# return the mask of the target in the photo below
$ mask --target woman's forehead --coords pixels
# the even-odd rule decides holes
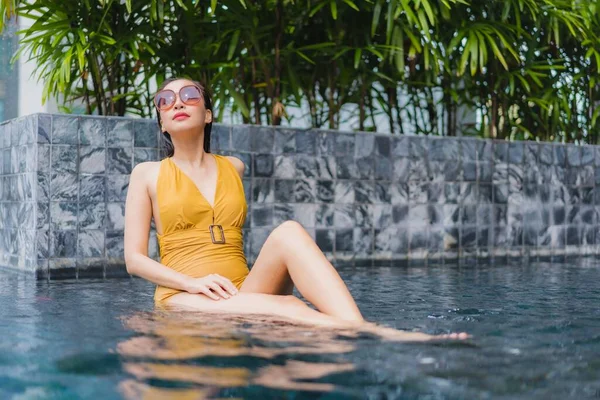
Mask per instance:
[[[172,82],[171,82],[164,87],[164,89],[168,89],[176,91],[185,86],[194,85],[196,85],[191,80],[183,79],[179,79]]]

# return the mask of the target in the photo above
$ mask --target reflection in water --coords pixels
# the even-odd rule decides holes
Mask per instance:
[[[136,314],[122,318],[123,325],[141,335],[126,339],[117,345],[116,351],[123,359],[123,369],[134,379],[127,379],[119,385],[120,393],[127,399],[150,399],[159,398],[194,399],[215,398],[221,390],[254,386],[279,390],[318,392],[343,391],[333,384],[316,381],[330,375],[354,371],[354,366],[339,357],[354,350],[356,346],[346,339],[357,337],[357,333],[350,330],[326,329],[284,322],[265,316],[240,316],[185,312],[173,312],[155,311]],[[291,358],[302,357],[302,362]]]

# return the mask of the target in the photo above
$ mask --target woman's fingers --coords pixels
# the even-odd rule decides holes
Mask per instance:
[[[233,295],[237,294],[238,290],[237,289],[230,280],[224,277],[217,275],[217,277],[218,283],[232,295]]]
[[[201,293],[214,300],[220,300],[220,298],[210,290],[210,289],[207,285],[207,287],[200,290]]]
[[[214,282],[208,285],[214,292],[215,292],[222,297],[226,299],[230,298],[231,296],[225,292],[218,282]]]

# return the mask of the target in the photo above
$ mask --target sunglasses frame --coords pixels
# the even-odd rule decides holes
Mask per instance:
[[[202,90],[196,85],[187,85],[182,87],[181,87],[177,93],[173,90],[169,89],[164,89],[158,92],[154,96],[153,101],[155,106],[158,111],[168,111],[176,104],[178,96],[184,105],[195,105],[201,102],[202,96]],[[160,108],[157,103],[157,96],[164,92],[169,92],[173,93],[175,97],[175,101],[169,106],[165,108]],[[181,98],[180,94],[182,90],[189,87],[193,87],[197,89],[200,95],[199,101],[185,101]]]

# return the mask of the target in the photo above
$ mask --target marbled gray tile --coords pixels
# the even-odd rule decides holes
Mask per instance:
[[[337,179],[357,179],[359,176],[358,167],[353,158],[343,157],[336,157],[336,163]]]
[[[253,156],[253,160],[254,176],[259,177],[272,177],[274,170],[274,160],[272,154],[257,154]]]
[[[50,219],[49,202],[37,202],[35,208],[36,206],[36,228],[39,230],[48,230],[49,228]]]
[[[50,144],[51,140],[52,116],[48,115],[39,114],[37,124],[37,144]],[[7,145],[2,147],[8,147]]]
[[[134,136],[133,121],[115,118],[109,118],[106,124],[106,146],[117,148],[123,147],[128,148],[132,147],[134,142]],[[97,145],[103,145],[102,141],[99,137],[96,142]]]
[[[56,172],[52,172],[50,178],[50,199],[58,201],[76,201],[78,197],[78,175],[74,173],[62,172],[63,173]]]
[[[248,130],[250,135],[250,150],[257,153],[263,153],[270,154],[273,152],[274,144],[274,133],[272,129],[267,127],[254,126],[250,126]]]
[[[428,146],[428,140],[424,137],[412,136],[408,136],[409,144],[409,154],[411,158],[415,159],[424,159],[427,154]]]
[[[436,138],[432,137],[429,141],[429,148],[427,156],[428,156],[430,160],[447,160],[458,161],[460,152],[459,142],[455,140],[451,139],[443,138]]]
[[[429,164],[426,159],[422,159],[412,158],[409,165],[409,170],[408,181],[428,181],[430,172]]]
[[[78,234],[77,241],[77,256],[84,258],[95,257],[100,257],[104,256],[105,242],[105,235],[104,231],[100,230],[80,230]]]
[[[355,149],[354,158],[363,158],[372,156],[375,152],[375,136],[372,134],[368,134],[360,133],[356,135],[355,142]]]
[[[48,173],[50,170],[50,145],[38,144],[37,147],[37,172],[43,172]]]
[[[277,226],[286,221],[294,219],[294,209],[292,205],[288,203],[289,204],[273,204],[273,226]]]
[[[407,136],[394,136],[391,140],[391,154],[393,158],[402,157],[409,157],[410,154],[409,141]]]
[[[85,146],[80,146],[80,161],[79,172],[82,173],[97,174],[104,173],[106,168],[106,153],[105,148],[101,147]]]
[[[364,181],[358,180],[354,182],[354,191],[355,203],[365,203],[370,204],[374,202],[375,198],[375,186],[374,182],[370,181]]]
[[[133,123],[134,139],[134,143],[133,141],[135,147],[147,147],[156,148],[158,145],[158,141],[159,129],[157,123],[152,120],[135,120]]]
[[[273,177],[278,178],[294,179],[297,175],[296,170],[296,160],[288,155],[275,155],[274,158],[274,168]]]
[[[75,257],[77,254],[77,230],[52,230],[50,233],[50,255],[52,258]]]
[[[252,204],[252,227],[269,227],[273,225],[273,204]]]
[[[52,115],[52,135],[51,140],[53,144],[61,144],[78,145],[79,141],[79,125],[80,119],[72,116]]]
[[[79,143],[82,145],[90,145],[96,147],[105,147],[107,139],[107,125],[110,125],[110,120],[104,117],[93,117],[88,116],[84,117],[81,117],[79,127]]]
[[[346,228],[350,228],[354,226],[354,206],[347,204],[336,204],[334,207],[334,215],[333,219],[335,227]]]
[[[336,173],[336,159],[332,156],[319,156],[315,158],[316,166],[316,177],[322,179],[335,179],[337,174]]]
[[[105,237],[106,255],[109,259],[114,258],[119,259],[123,259],[124,255],[124,231],[114,231],[106,230]]]
[[[232,140],[232,148],[239,152],[248,152],[251,150],[250,145],[250,133],[246,126],[240,126],[234,125],[232,128],[231,138]]]
[[[252,186],[252,193],[253,191],[252,200],[253,202],[262,203],[273,203],[274,197],[273,180],[260,178],[254,178]]]
[[[350,229],[335,229],[335,252],[354,252],[354,244],[353,229],[349,228]]]
[[[298,178],[313,178],[317,177],[317,161],[315,157],[310,155],[301,154],[294,156],[296,173]]]
[[[334,199],[335,203],[351,204],[355,202],[354,189],[354,185],[353,181],[339,180],[335,182]]]
[[[154,161],[159,161],[159,155],[157,149],[149,148],[134,148],[134,166],[138,164],[143,162]]]
[[[390,135],[375,135],[375,154],[378,158],[382,158],[389,159],[391,155],[392,149],[392,143]]]
[[[523,163],[524,159],[525,150],[525,146],[523,142],[512,142],[509,144],[508,155],[508,162],[512,164],[519,164]]]
[[[409,202],[412,204],[426,204],[428,200],[428,193],[429,183],[416,181],[412,181],[408,183],[408,188]]]
[[[294,194],[295,180],[282,180],[276,179],[274,182],[274,198],[275,202],[280,203],[285,203],[294,201]]]
[[[294,220],[300,223],[306,228],[316,228],[316,220],[317,204],[293,204],[292,207],[294,211]]]
[[[317,136],[316,132],[311,130],[306,130],[304,131],[298,131],[295,138],[296,140],[296,150],[298,153],[311,155],[316,154]]]
[[[388,158],[379,157],[375,159],[374,170],[374,180],[380,180],[389,181],[393,180],[392,167],[392,161]]]
[[[113,231],[119,231],[125,229],[125,203],[106,203],[106,229]]]
[[[106,178],[106,186],[107,202],[126,201],[127,192],[129,181],[129,175],[108,175]]]
[[[287,154],[296,152],[296,132],[295,130],[280,128],[276,128],[274,134],[274,154]]]
[[[336,139],[337,133],[330,131],[324,131],[326,132],[315,130],[316,137],[317,153],[319,155],[327,155],[325,156],[331,155],[331,156],[335,155],[336,149]]]
[[[231,143],[231,125],[213,124],[211,132],[211,148],[218,149],[221,151],[228,150],[233,150]]]
[[[39,172],[37,175],[37,188],[36,193],[38,201],[48,201],[50,197],[49,195],[50,191],[50,179],[48,174]]]
[[[335,190],[335,182],[328,180],[318,180],[316,184],[316,197],[317,201],[324,203],[333,203],[335,196],[334,192]]]
[[[354,211],[355,225],[357,227],[369,227],[369,228],[374,226],[373,217],[374,212],[373,209],[374,205],[364,204],[359,204],[354,207]]]
[[[109,174],[130,174],[132,170],[133,156],[133,149],[130,147],[126,148],[107,148],[107,159],[106,172]]]
[[[370,229],[353,228],[353,249],[356,257],[369,257],[373,254],[374,250],[374,232]]]
[[[459,141],[460,158],[464,161],[473,161],[477,160],[477,146],[478,142],[475,139],[463,138]]]
[[[372,155],[367,157],[357,158],[354,161],[356,165],[357,171],[357,175],[358,179],[365,180],[369,180],[374,179],[375,173],[375,159]]]
[[[293,197],[295,202],[302,203],[312,203],[315,201],[316,193],[316,181],[309,179],[299,179],[294,181]]]
[[[101,175],[80,175],[79,188],[79,198],[81,202],[98,202],[105,201],[106,185],[106,180],[105,176]]]
[[[106,205],[103,201],[102,203],[79,203],[78,206],[78,223],[79,229],[103,229],[104,227],[106,215]]]
[[[48,230],[37,230],[36,235],[37,259],[46,259],[50,257],[50,236]]]
[[[317,205],[316,209],[315,220],[315,227],[334,227],[334,219],[336,206],[332,205]],[[346,205],[351,208],[351,205]]]
[[[343,156],[348,157],[353,154],[354,154],[355,150],[355,135],[351,134],[343,133],[338,133],[335,137],[335,156]]]
[[[326,253],[329,252],[333,252],[334,250],[335,231],[330,229],[316,229],[316,243],[322,252]]]
[[[77,228],[78,210],[77,202],[50,202],[50,228],[53,230],[74,230]]]

